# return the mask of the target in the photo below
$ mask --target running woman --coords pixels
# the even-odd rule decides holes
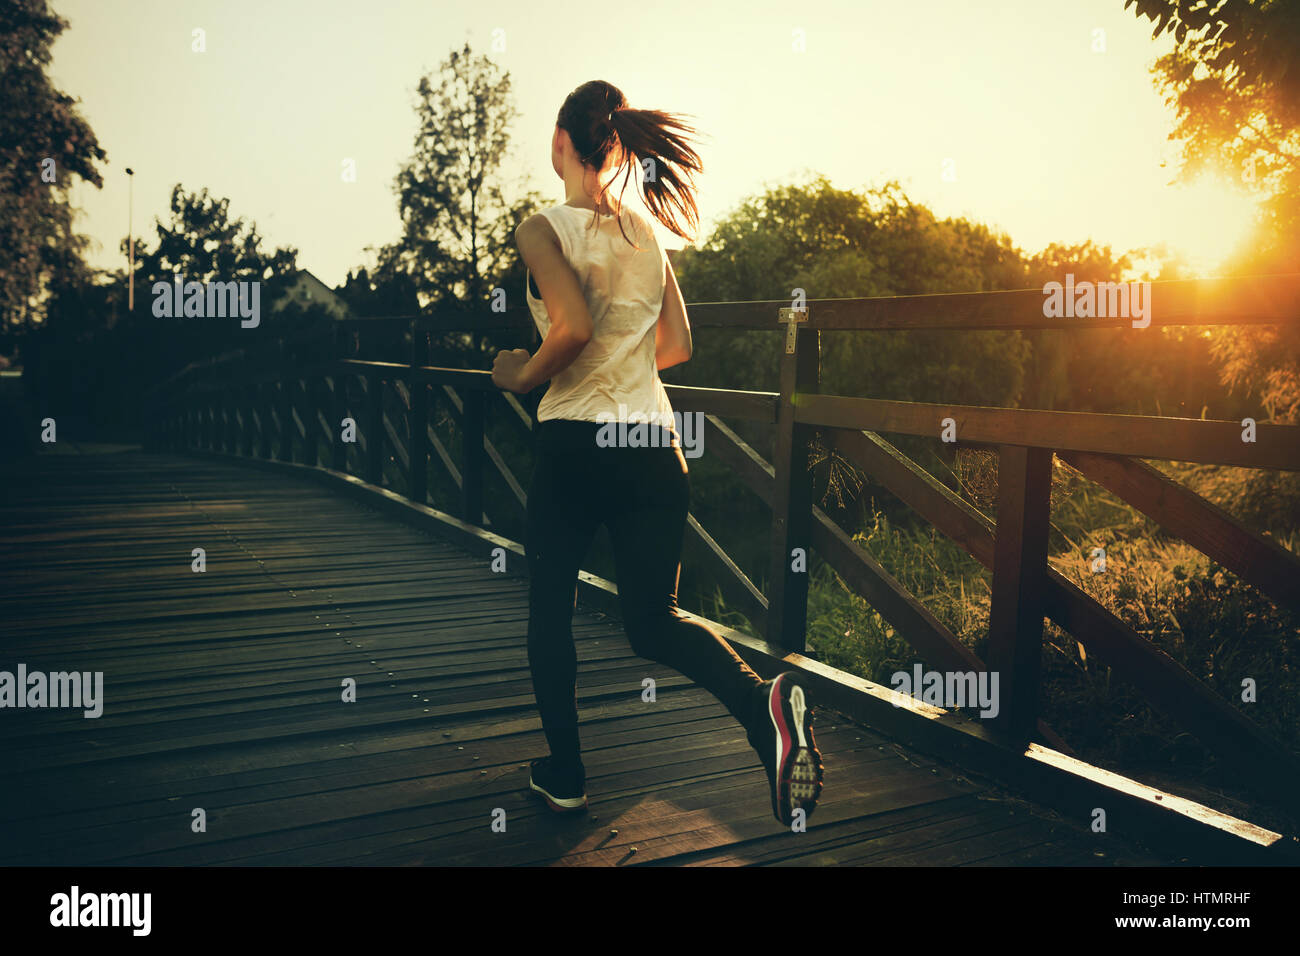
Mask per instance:
[[[624,628],[636,654],[671,667],[714,694],[745,729],[767,772],[773,813],[787,827],[797,807],[811,815],[822,789],[823,768],[804,689],[789,671],[764,682],[716,632],[683,616],[676,604],[680,559],[690,495],[688,473],[672,408],[657,372],[690,359],[693,343],[682,296],[671,267],[647,220],[612,197],[608,188],[621,171],[624,191],[635,165],[650,213],[672,232],[689,240],[698,220],[693,181],[701,160],[681,134],[696,132],[671,113],[629,107],[622,91],[601,80],[574,89],[560,108],[551,144],[552,169],[564,182],[566,200],[522,221],[514,234],[528,273],[527,300],[543,341],[534,356],[522,349],[500,352],[493,363],[494,384],[524,394],[547,381],[551,383],[538,409],[537,457],[527,504],[526,549],[531,578],[527,647],[533,686],[550,755],[531,762],[530,786],[556,811],[581,811],[587,807],[586,774],[581,756],[576,699],[577,658],[571,628],[578,572],[600,523],[606,525],[613,543]],[[639,422],[649,441],[619,447],[602,438],[620,427],[609,422]]]

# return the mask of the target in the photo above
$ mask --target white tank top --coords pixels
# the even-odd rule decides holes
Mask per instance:
[[[613,215],[598,215],[589,209],[560,204],[539,211],[549,221],[559,239],[564,256],[578,276],[593,324],[593,336],[574,362],[554,377],[538,408],[538,420],[563,419],[583,421],[646,422],[676,431],[672,407],[657,372],[655,332],[664,296],[666,257],[646,219],[629,209],[622,211],[623,228],[639,250],[625,239]],[[533,294],[531,273],[526,282],[527,301],[541,336],[545,337],[551,324],[544,301]]]

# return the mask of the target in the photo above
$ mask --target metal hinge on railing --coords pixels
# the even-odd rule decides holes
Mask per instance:
[[[794,354],[798,325],[808,321],[808,311],[806,307],[802,309],[784,308],[779,309],[778,322],[787,325],[787,332],[785,342],[785,354]]]

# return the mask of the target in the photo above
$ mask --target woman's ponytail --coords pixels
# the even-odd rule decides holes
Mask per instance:
[[[698,209],[695,196],[694,174],[703,170],[700,158],[685,136],[697,132],[677,115],[655,110],[629,108],[621,91],[604,81],[590,81],[572,92],[565,100],[556,123],[568,132],[583,163],[600,171],[611,151],[621,144],[625,155],[618,169],[623,175],[620,202],[635,165],[639,171],[647,207],[657,220],[675,234],[690,241],[698,227]],[[615,172],[596,198],[598,205],[619,171]]]

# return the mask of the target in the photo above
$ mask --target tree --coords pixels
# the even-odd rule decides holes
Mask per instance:
[[[372,271],[363,266],[354,273],[349,271],[339,294],[354,314],[360,316],[384,316],[413,315],[418,312],[419,306],[414,283],[410,276],[393,271],[392,260],[381,260],[377,267]]]
[[[1239,409],[1225,399],[1201,327],[1146,329],[1090,327],[1083,321],[1074,328],[1035,330],[1023,333],[1034,350],[1027,369],[1025,405],[1037,408],[1133,414],[1222,417]],[[1135,250],[1118,258],[1109,247],[1087,242],[1077,245],[1052,244],[1028,260],[1029,287],[1040,288],[1048,281],[1061,281],[1068,272],[1076,282],[1122,281],[1137,276],[1139,281],[1180,278],[1186,264],[1163,247]],[[1137,263],[1154,263],[1155,269],[1137,270]]]
[[[836,188],[819,175],[804,184],[777,187],[748,200],[721,222],[702,246],[685,250],[676,260],[686,301],[791,300],[799,288],[811,299],[1025,288],[1024,260],[1007,238],[964,220],[937,220],[927,207],[911,203],[896,182],[863,192]],[[906,331],[825,333],[822,364],[824,388],[838,394],[917,401],[943,401],[999,405],[1015,404],[1020,394],[1026,346],[1018,332]],[[695,358],[678,372],[681,383],[714,387],[775,388],[779,347],[774,309],[772,333],[708,330],[699,336]]]
[[[180,183],[174,185],[169,204],[170,220],[155,219],[156,246],[145,249],[143,235],[137,239],[135,314],[130,317],[130,328],[145,333],[154,346],[143,346],[152,356],[160,373],[169,366],[179,367],[196,358],[205,357],[278,335],[285,330],[264,322],[253,328],[242,328],[239,323],[190,318],[156,318],[152,312],[152,287],[159,281],[170,286],[177,274],[183,282],[269,282],[259,300],[262,313],[268,314],[283,283],[296,269],[297,250],[289,246],[268,251],[255,223],[230,215],[230,199],[212,197],[207,189],[188,193]]]
[[[1291,0],[1127,0],[1125,7],[1156,23],[1153,37],[1172,31],[1177,47],[1154,64],[1158,85],[1177,114],[1176,128],[1170,137],[1183,141],[1181,178],[1190,179],[1214,167],[1235,174],[1260,197],[1262,217],[1261,241],[1230,267],[1233,272],[1300,272],[1300,67],[1300,5]],[[1212,346],[1224,384],[1257,395],[1270,418],[1284,422],[1300,422],[1300,328],[1295,325],[1225,329],[1215,333]]]
[[[1077,402],[1089,400],[1095,383],[1091,380],[1081,382],[1071,375],[1072,359],[1078,355],[1082,335],[1090,342],[1100,337],[1113,344],[1112,330],[1087,330],[1082,329],[1033,329],[1024,333],[1032,349],[1027,368],[1026,403],[1028,407],[1050,410],[1061,408],[1077,411],[1085,410]],[[1116,259],[1108,246],[1100,247],[1089,241],[1079,245],[1067,246],[1056,243],[1050,244],[1027,262],[1028,281],[1026,287],[1038,288],[1050,281],[1060,282],[1067,273],[1073,275],[1076,282],[1116,281],[1130,264],[1126,257]],[[1076,374],[1085,370],[1084,366],[1076,369]]]
[[[46,73],[52,43],[69,23],[51,12],[45,0],[8,0],[0,6],[0,329],[40,324],[49,295],[63,277],[78,273],[86,240],[75,233],[68,195],[74,176],[102,188],[102,178],[96,166],[107,158],[90,127],[76,109],[76,100],[55,89]]]
[[[1210,167],[1233,173],[1269,200],[1273,214],[1294,223],[1300,191],[1300,68],[1300,6],[1287,0],[1126,0],[1126,6],[1157,24],[1152,37],[1173,32],[1176,48],[1158,60],[1153,68],[1158,85],[1176,112],[1177,124],[1171,138],[1183,141],[1183,178],[1193,178]]]
[[[263,249],[264,240],[254,223],[230,216],[230,199],[212,197],[207,189],[189,194],[179,182],[173,188],[169,204],[170,222],[155,218],[157,245],[152,251],[137,247],[137,282],[169,280],[177,273],[186,281],[264,281],[276,276],[286,276],[296,269],[297,250],[289,246],[268,252]],[[126,243],[124,238],[121,249],[125,255]]]
[[[509,150],[509,126],[518,114],[511,102],[511,79],[485,56],[473,54],[468,43],[461,51],[453,51],[440,67],[441,78],[422,77],[417,87],[419,127],[412,157],[395,179],[403,230],[401,240],[381,254],[381,271],[410,275],[422,308],[433,310],[460,310],[480,314],[489,307],[493,289],[505,288],[510,299],[523,293],[524,273],[513,243],[513,229],[539,206],[539,197],[531,192],[512,202],[505,197],[500,170]]]
[[[179,183],[172,190],[169,221],[155,220],[157,244],[149,250],[143,236],[136,237],[136,299],[134,313],[126,313],[126,276],[123,270],[109,274],[74,269],[51,293],[47,310],[50,319],[28,343],[29,386],[41,407],[54,410],[90,429],[108,425],[111,417],[135,423],[145,420],[142,391],[191,361],[254,344],[284,332],[284,322],[266,322],[279,292],[274,282],[295,272],[296,250],[288,247],[267,251],[254,223],[230,217],[229,200],[212,198],[206,190],[188,194]],[[156,317],[152,311],[154,282],[165,282],[169,289],[176,273],[186,282],[268,281],[260,290],[261,323],[255,328],[243,328],[237,318]]]

